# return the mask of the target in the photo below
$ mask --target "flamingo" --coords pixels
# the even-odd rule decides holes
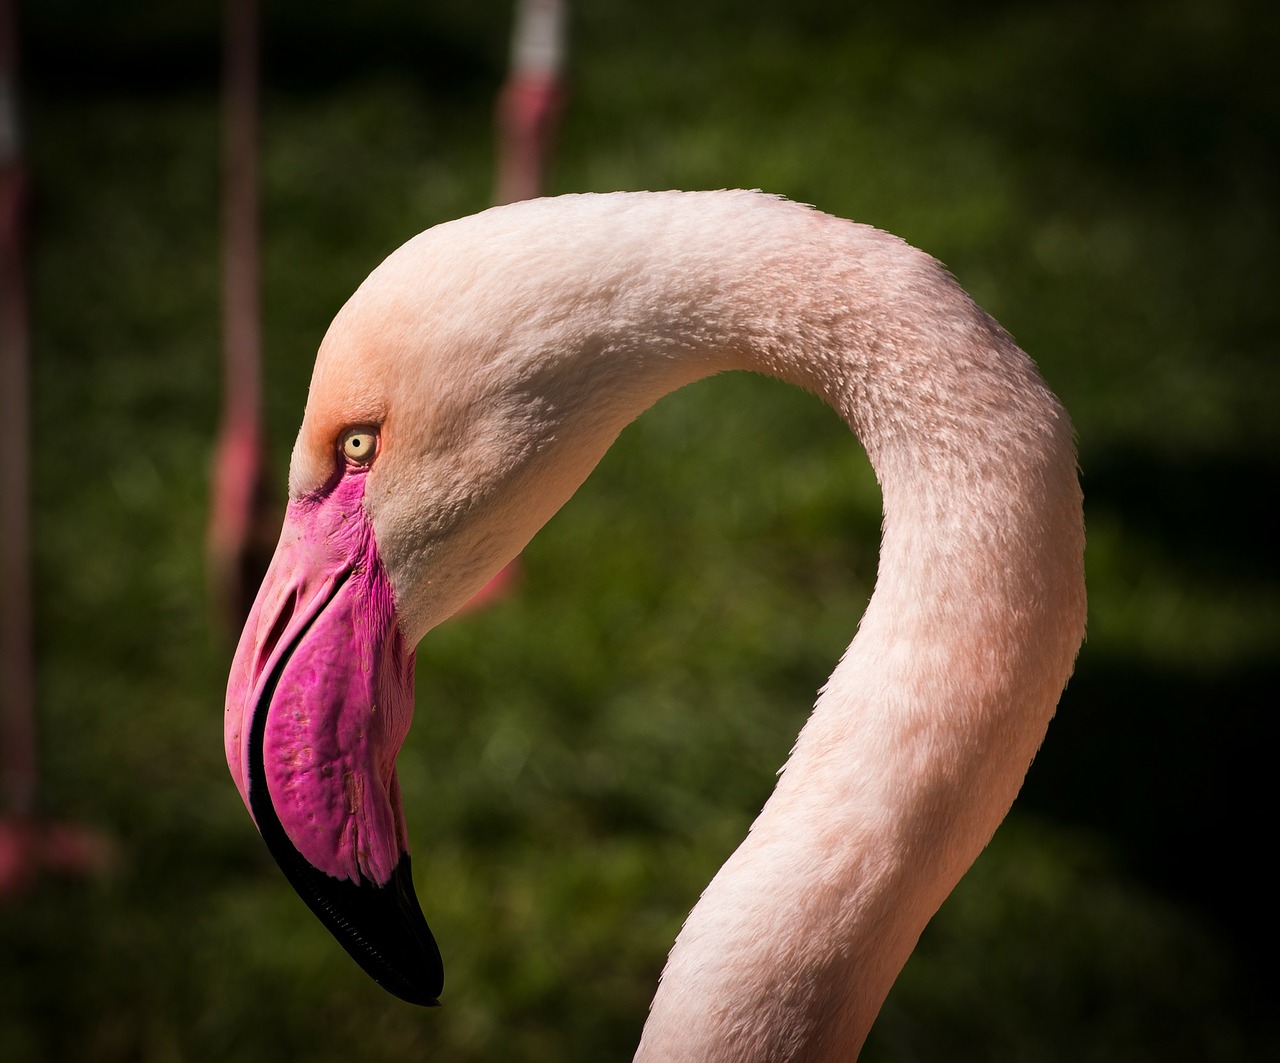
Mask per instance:
[[[12,900],[34,886],[43,871],[85,875],[106,871],[115,857],[108,838],[80,824],[51,821],[40,814],[36,691],[33,634],[30,496],[31,471],[30,354],[27,294],[26,245],[29,183],[22,132],[18,3],[0,0],[0,422],[6,426],[6,454],[0,469],[0,611],[0,799],[0,903]]]
[[[564,0],[519,0],[512,37],[510,71],[499,97],[496,112],[498,152],[494,202],[503,204],[537,197],[545,181],[565,97],[562,73],[566,48],[566,13]]]
[[[1005,817],[1050,721],[1084,635],[1083,508],[1069,418],[1030,360],[935,260],[889,234],[762,193],[728,191],[580,195],[512,204],[426,230],[380,264],[338,313],[322,342],[290,468],[288,508],[280,543],[235,653],[226,700],[226,754],[239,792],[284,874],[350,953],[388,990],[412,1002],[434,1004],[444,982],[440,956],[414,893],[395,760],[412,716],[414,645],[499,570],[572,495],[626,424],[668,391],[727,369],[764,372],[822,396],[860,438],[882,488],[884,519],[877,584],[854,638],[823,689],[764,808],[690,913],[670,953],[638,1045],[638,1061],[840,1060],[853,1058],[920,932]]]
[[[259,158],[260,34],[258,0],[227,0],[224,13],[223,216],[223,293],[222,410],[211,470],[209,519],[206,537],[207,580],[215,615],[230,636],[243,623],[272,553],[271,547],[279,526],[279,509],[268,488],[269,447],[262,414],[261,274]]]

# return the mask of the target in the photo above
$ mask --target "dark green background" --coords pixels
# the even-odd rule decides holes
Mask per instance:
[[[0,914],[0,1058],[7,1060],[597,1060],[629,1058],[666,950],[699,890],[746,830],[826,674],[851,635],[874,578],[879,496],[859,450],[828,411],[802,394],[750,377],[712,380],[666,400],[628,431],[589,484],[530,547],[516,597],[432,633],[419,649],[418,718],[400,763],[420,891],[448,964],[445,1007],[425,1013],[386,997],[330,940],[276,873],[224,770],[220,731],[228,645],[209,623],[201,551],[219,384],[219,11],[214,3],[43,1],[24,10],[27,126],[32,182],[36,630],[46,813],[100,827],[119,850],[113,874],[97,881],[52,881]],[[1077,670],[1012,818],[930,928],[889,1001],[864,1055],[875,1060],[1249,1060],[1275,1055],[1272,727],[1280,630],[1271,504],[1277,481],[1277,28],[1269,5],[1209,0],[852,4],[593,0],[573,11],[570,93],[550,191],[756,186],[893,230],[941,258],[1033,355],[1076,419],[1089,525],[1090,634]],[[264,214],[268,414],[280,488],[315,349],[333,312],[379,258],[426,225],[483,208],[492,194],[492,103],[505,68],[508,4],[382,0],[326,4],[266,3]]]

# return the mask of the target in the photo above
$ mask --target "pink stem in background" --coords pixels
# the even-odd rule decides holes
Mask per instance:
[[[25,223],[27,183],[17,102],[19,45],[16,0],[0,0],[0,423],[5,426],[5,454],[0,463],[0,678],[0,801],[0,902],[33,886],[41,869],[67,873],[87,873],[104,868],[112,856],[107,842],[89,830],[76,826],[37,820],[38,774],[32,610],[30,499],[29,343],[25,270]]]
[[[226,5],[224,95],[223,405],[213,464],[211,508],[207,545],[210,587],[219,618],[231,632],[239,632],[271,557],[281,519],[269,502],[262,394],[259,161],[258,157],[259,35],[257,0],[228,0]]]
[[[541,195],[559,122],[564,96],[562,73],[565,44],[565,4],[560,0],[519,0],[513,34],[510,71],[497,105],[498,163],[495,203],[503,204],[531,198]]]
[[[3,799],[5,812],[21,819],[34,814],[37,775],[32,639],[31,634],[29,376],[23,228],[26,192],[26,180],[18,121],[16,12],[14,0],[0,0],[0,261],[0,420],[5,432],[5,455],[0,464],[0,542],[2,573],[0,603],[0,702],[3,706]]]

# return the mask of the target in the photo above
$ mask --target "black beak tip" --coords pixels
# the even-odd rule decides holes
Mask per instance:
[[[366,879],[342,881],[317,869],[299,853],[285,833],[268,798],[261,800],[266,789],[250,787],[250,795],[258,825],[268,848],[293,888],[344,948],[379,985],[406,1002],[429,1007],[438,1006],[444,978],[442,957],[414,892],[409,855],[404,852],[388,881],[380,885]]]
[[[413,887],[408,853],[402,856],[390,880],[381,886],[364,879],[358,882],[336,879],[316,869],[300,858],[296,867],[285,872],[298,893],[344,948],[380,986],[406,1002],[427,1007],[439,1006],[439,996],[443,988],[443,965],[439,950],[422,912]]]

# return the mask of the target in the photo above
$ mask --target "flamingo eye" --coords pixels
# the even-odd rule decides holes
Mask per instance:
[[[341,437],[340,444],[343,455],[351,464],[364,465],[372,461],[378,450],[378,435],[375,428],[368,426],[358,426],[346,430]]]

